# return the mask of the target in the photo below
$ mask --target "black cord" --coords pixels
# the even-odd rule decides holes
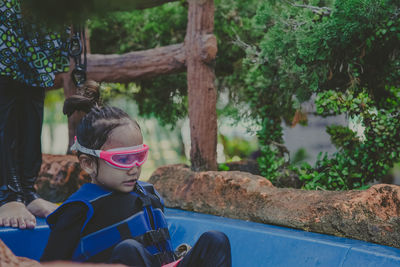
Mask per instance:
[[[78,25],[74,27],[73,34],[71,38],[69,51],[70,57],[72,57],[75,63],[75,67],[71,74],[74,84],[78,87],[84,84],[86,80],[87,58],[87,52],[86,41],[85,30],[82,25]],[[82,51],[84,54],[83,64],[82,62]]]

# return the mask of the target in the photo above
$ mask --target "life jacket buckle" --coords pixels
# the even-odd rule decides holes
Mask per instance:
[[[144,207],[151,206],[152,202],[151,204],[151,199],[147,196],[141,196],[139,197],[142,202],[142,206]]]
[[[163,235],[161,231],[160,230],[162,229],[157,229],[159,230],[152,230],[145,233],[145,239],[148,244],[156,244],[160,242],[160,241],[164,241]]]
[[[170,238],[169,232],[167,228],[160,228],[156,230],[151,230],[147,232],[143,235],[144,242],[149,245],[154,244],[160,243],[171,239]]]

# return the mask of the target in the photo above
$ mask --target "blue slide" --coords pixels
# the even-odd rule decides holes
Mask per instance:
[[[233,263],[233,267],[252,267],[277,266],[310,267],[316,266],[327,267],[365,267],[369,266],[379,267],[400,266],[400,249],[344,238],[308,232],[287,228],[244,221],[173,209],[166,209],[166,214],[174,247],[182,243],[187,243],[193,245],[202,233],[208,230],[218,230],[227,234],[231,242]],[[0,228],[0,239],[18,256],[22,256],[38,260],[46,244],[50,230],[43,219],[38,219],[38,226],[32,230],[20,230],[9,228]]]

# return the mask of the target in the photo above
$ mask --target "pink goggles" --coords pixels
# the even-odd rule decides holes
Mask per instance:
[[[97,157],[106,161],[106,163],[114,167],[122,169],[129,169],[133,167],[137,167],[143,165],[147,159],[148,152],[149,148],[147,145],[143,144],[137,146],[129,147],[118,148],[107,150],[99,150],[89,149],[80,145],[75,136],[75,142],[71,149],[77,151]]]

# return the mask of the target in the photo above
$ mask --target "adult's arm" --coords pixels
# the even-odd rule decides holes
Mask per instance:
[[[74,251],[79,241],[80,237],[81,230],[86,218],[87,207],[84,205],[79,203],[75,203],[66,207],[57,219],[57,221],[52,228],[49,239],[43,254],[40,260],[43,261],[71,260]]]

